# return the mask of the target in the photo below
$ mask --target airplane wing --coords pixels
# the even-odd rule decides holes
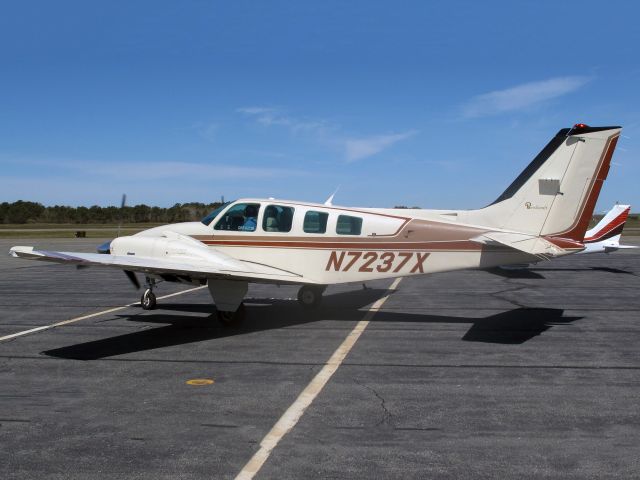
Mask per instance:
[[[109,267],[147,274],[188,276],[195,279],[214,278],[233,280],[244,280],[253,282],[309,284],[315,283],[295,273],[255,263],[235,259],[221,252],[208,249],[199,256],[184,256],[180,258],[165,257],[165,258],[124,255],[37,250],[33,247],[17,246],[10,249],[10,256],[43,261],[82,266],[96,266]]]

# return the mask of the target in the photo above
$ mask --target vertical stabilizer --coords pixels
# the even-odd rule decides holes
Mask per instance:
[[[578,242],[583,240],[603,183],[607,176],[612,155],[622,127],[589,127],[583,124],[577,124],[573,128],[560,130],[556,135],[494,203],[483,209],[469,212],[468,220],[479,224],[536,235],[562,238]]]
[[[606,215],[600,220],[596,226],[586,232],[584,240],[584,243],[591,242],[595,242],[617,236],[619,237],[622,232],[630,211],[631,205],[615,205],[612,209],[608,211]]]

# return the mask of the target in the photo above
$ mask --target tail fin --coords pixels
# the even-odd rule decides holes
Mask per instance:
[[[611,158],[622,127],[589,127],[583,124],[577,124],[573,128],[560,130],[556,135],[494,203],[480,210],[470,212],[469,219],[484,225],[541,236],[557,237],[579,242],[583,240],[603,183],[608,174]]]
[[[621,235],[622,232],[630,211],[630,205],[615,205],[600,221],[596,226],[586,232],[583,244],[584,243],[591,243],[600,241]]]

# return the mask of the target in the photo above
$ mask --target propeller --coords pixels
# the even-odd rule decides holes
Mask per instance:
[[[124,209],[126,202],[126,194],[123,194],[122,197],[121,203],[119,220],[117,233],[117,237],[119,237],[124,213]]]
[[[126,194],[123,194],[122,197],[119,216],[118,221],[118,225],[116,238],[120,237],[121,228],[123,220],[124,213],[124,209],[126,202]],[[97,253],[104,254],[110,254],[110,247],[111,241],[107,241],[97,247]]]
[[[126,194],[123,194],[122,197],[118,222],[117,234],[116,239],[120,236],[124,213],[124,209],[126,202]],[[129,270],[123,270],[125,274],[130,281],[136,289],[140,289],[140,284],[134,272]],[[97,247],[97,252],[100,254],[110,254],[111,241],[107,241]]]
[[[127,277],[135,287],[136,289],[140,289],[140,284],[134,272],[129,270],[123,270]]]
[[[124,213],[124,209],[126,202],[126,194],[123,194],[122,197],[120,209],[120,214],[119,218],[117,234],[117,238],[119,237],[123,220]],[[129,270],[123,270],[125,274],[130,281],[136,289],[140,289],[140,284],[134,272]]]

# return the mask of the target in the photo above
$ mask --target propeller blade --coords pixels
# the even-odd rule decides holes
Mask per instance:
[[[124,270],[124,272],[133,285],[137,288],[135,289],[140,289],[140,284],[134,272],[128,270]]]
[[[121,203],[119,219],[118,223],[117,236],[118,237],[120,236],[120,232],[123,220],[124,210],[124,209],[126,202],[126,194],[123,194]]]

